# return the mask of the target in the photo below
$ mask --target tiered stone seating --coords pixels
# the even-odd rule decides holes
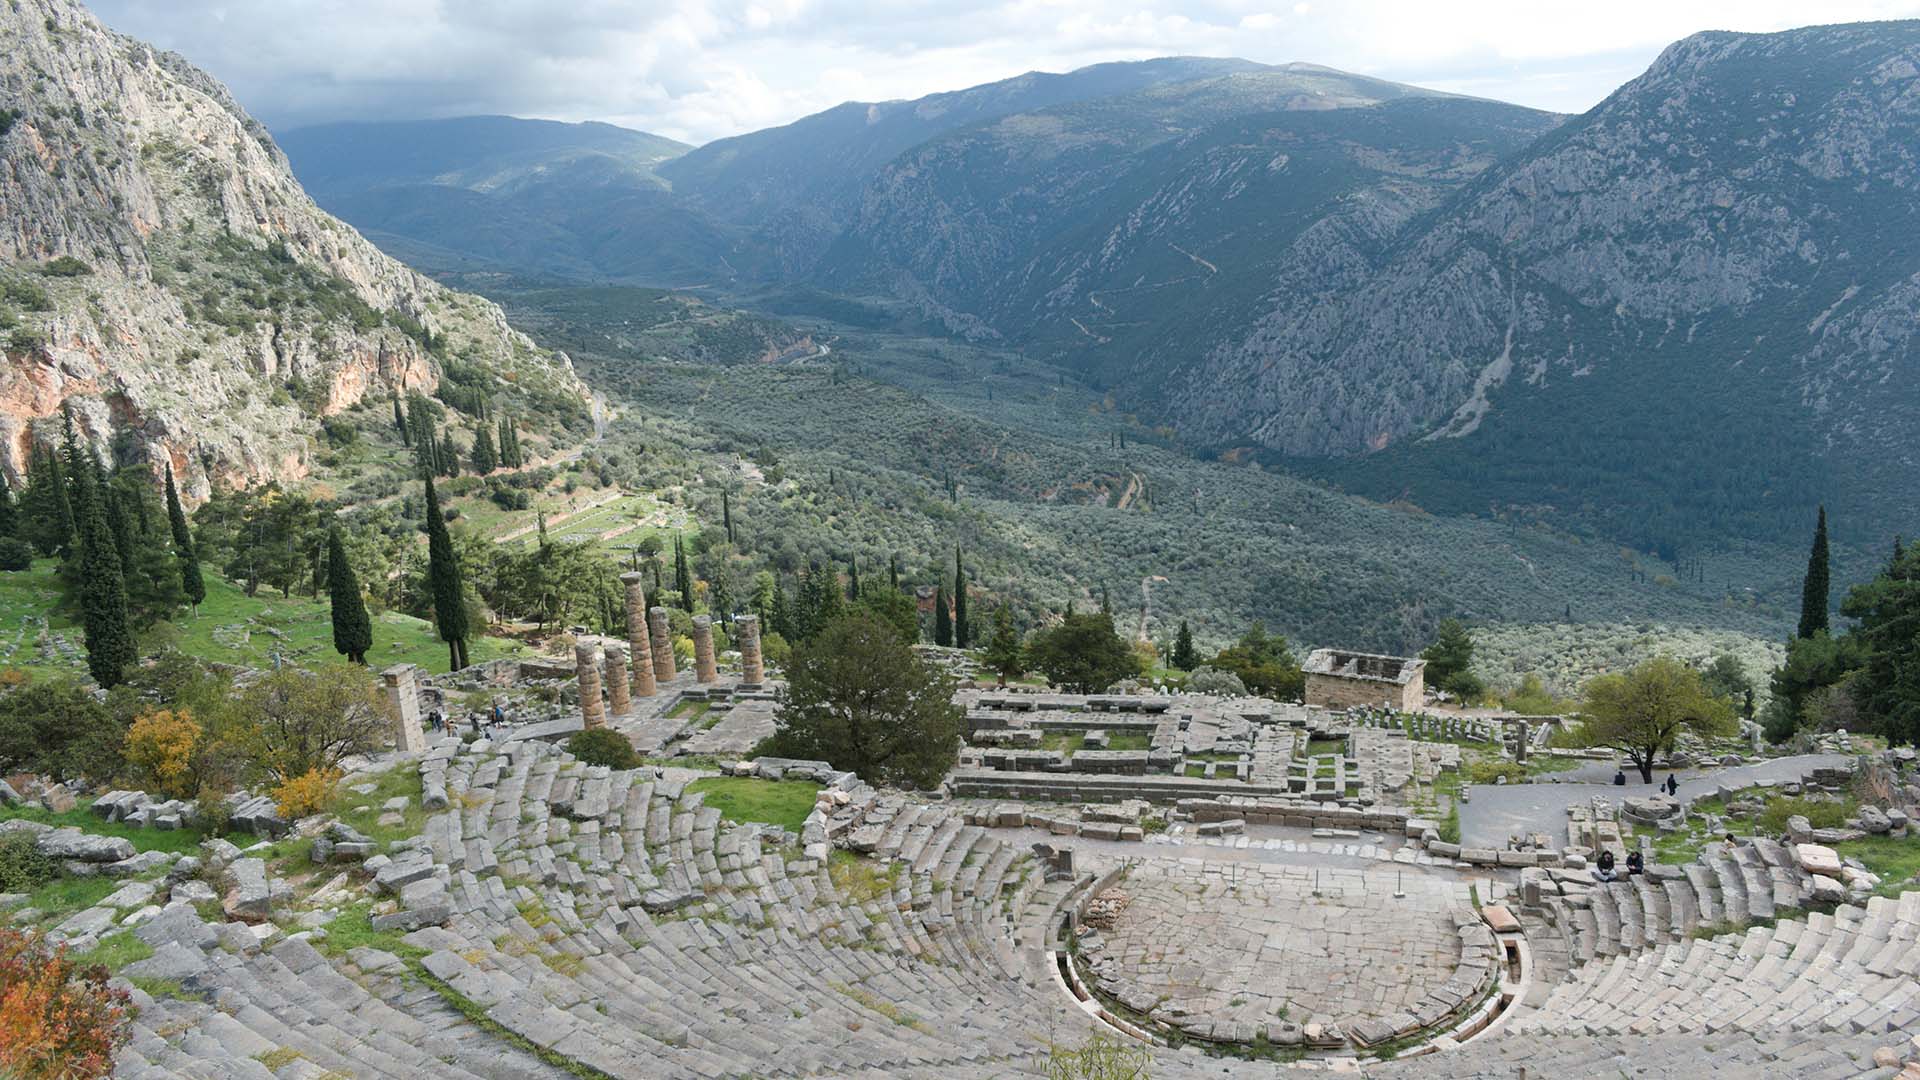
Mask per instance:
[[[483,1007],[492,1020],[532,1042],[612,1074],[657,1077],[741,1075],[971,1075],[1025,1067],[1049,1035],[1082,1031],[1091,1023],[1043,979],[1029,952],[1015,950],[1007,902],[1035,892],[1032,864],[1016,849],[942,807],[891,802],[892,816],[874,852],[880,896],[848,896],[825,863],[806,858],[780,830],[727,823],[680,779],[590,768],[538,744],[516,744],[504,757],[455,759],[447,769],[450,809],[430,820],[427,832],[436,861],[448,867],[455,912],[446,926],[417,930],[407,941],[428,950],[427,971]]]

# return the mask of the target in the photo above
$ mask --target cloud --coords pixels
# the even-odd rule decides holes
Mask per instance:
[[[1336,6],[1241,0],[782,0],[577,0],[564,6],[533,0],[97,0],[93,8],[110,26],[183,53],[230,85],[243,104],[275,128],[330,121],[500,113],[568,120],[606,120],[694,142],[782,123],[845,101],[909,98],[1039,70],[1059,71],[1097,62],[1176,54],[1234,56],[1270,63],[1304,60],[1381,77],[1562,111],[1583,111],[1640,71],[1671,41],[1704,29],[1779,30],[1808,22],[1806,4],[1781,0],[1618,0],[1601,6],[1514,1],[1349,0]],[[1920,16],[1920,0],[1826,0],[1818,12],[1824,22]]]

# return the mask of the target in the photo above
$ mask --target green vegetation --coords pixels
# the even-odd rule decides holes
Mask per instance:
[[[1592,681],[1587,688],[1578,735],[1589,745],[1613,747],[1626,755],[1639,771],[1644,783],[1652,783],[1653,761],[1668,751],[1683,732],[1707,738],[1733,733],[1732,711],[1727,703],[1711,696],[1703,685],[1699,673],[1667,657],[1655,657],[1622,674],[1605,675]]]
[[[809,781],[774,781],[754,778],[710,777],[693,781],[688,790],[702,794],[705,804],[719,810],[725,819],[737,822],[761,822],[785,828],[797,834],[814,808],[819,785]]]
[[[640,765],[640,759],[631,742],[626,736],[607,728],[597,728],[579,732],[570,737],[566,744],[567,752],[587,764],[616,769],[632,769]]]

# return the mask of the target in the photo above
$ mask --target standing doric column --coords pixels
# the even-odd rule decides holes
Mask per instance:
[[[628,669],[626,643],[613,639],[603,639],[602,644],[605,660],[605,675],[610,714],[615,717],[626,716],[631,710],[630,684]]]
[[[658,683],[670,682],[677,674],[667,608],[656,606],[649,610],[649,622],[653,670]]]
[[[764,673],[761,648],[759,618],[754,615],[742,615],[735,622],[736,642],[741,655],[743,684],[757,686],[764,682]]]
[[[695,659],[695,676],[698,683],[709,684],[717,681],[717,669],[711,620],[706,614],[693,617],[693,639]]]
[[[650,697],[656,693],[656,683],[650,646],[642,574],[636,571],[623,574],[621,579],[625,587],[625,605],[630,652],[633,696]]]
[[[584,729],[588,730],[605,727],[605,715],[597,651],[592,639],[582,639],[575,646],[577,681]]]

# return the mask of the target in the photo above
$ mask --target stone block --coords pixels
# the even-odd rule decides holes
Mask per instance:
[[[1809,873],[1838,878],[1842,869],[1842,863],[1837,853],[1828,847],[1810,843],[1795,844],[1794,849],[1796,860],[1801,868]]]

